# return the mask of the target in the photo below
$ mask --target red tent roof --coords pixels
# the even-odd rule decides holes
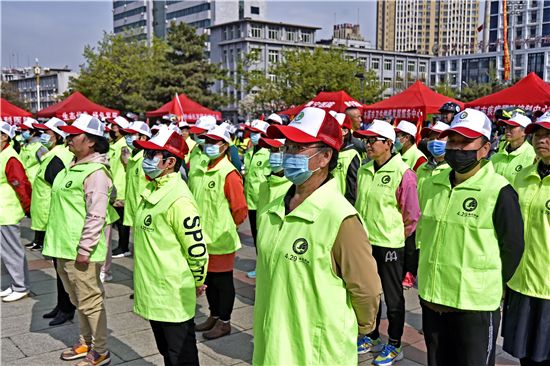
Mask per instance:
[[[17,124],[21,123],[28,117],[32,117],[32,113],[26,111],[6,101],[5,99],[1,98],[0,111],[2,121],[12,124]]]
[[[91,101],[81,94],[81,93],[77,91],[62,101],[44,109],[38,112],[37,113],[37,118],[49,118],[56,117],[66,121],[73,121],[81,114],[86,113],[95,117],[100,118],[104,117],[109,118],[117,117],[119,115],[119,111],[107,108],[99,105]]]
[[[387,115],[393,115],[396,119],[417,120],[420,113],[426,118],[427,114],[439,113],[439,108],[444,104],[451,101],[459,104],[462,109],[464,108],[464,103],[440,94],[430,89],[420,81],[416,81],[414,84],[402,92],[392,97],[369,106],[365,105],[363,117],[364,121],[371,121],[374,119],[380,119]]]
[[[517,106],[529,110],[535,111],[540,110],[544,111],[550,107],[550,86],[546,83],[533,72],[529,74],[514,85],[498,92],[475,100],[466,104],[467,107],[479,110],[487,114],[489,118],[494,118],[494,113],[497,109],[504,108],[511,106]]]
[[[221,113],[219,112],[213,111],[205,107],[190,99],[183,94],[179,95],[179,100],[184,113],[182,114],[187,122],[196,122],[200,117],[209,115],[214,116],[217,120],[221,120]],[[170,113],[170,111],[174,111],[173,106],[177,101],[174,99],[155,111],[147,112],[146,115],[148,117],[161,117]]]
[[[362,109],[363,105],[355,100],[344,91],[337,91],[335,92],[321,92],[314,98],[310,101],[301,105],[288,110],[279,112],[279,113],[291,116],[296,115],[301,112],[301,110],[307,107],[315,107],[329,111],[333,110],[339,113],[344,113],[345,109],[351,106],[354,106]]]

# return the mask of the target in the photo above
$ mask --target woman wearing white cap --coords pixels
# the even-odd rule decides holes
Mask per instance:
[[[427,161],[427,160],[423,153],[417,148],[415,138],[417,131],[416,125],[410,122],[402,120],[395,129],[396,131],[396,139],[395,144],[396,150],[400,152],[402,159],[415,173],[421,165]]]
[[[534,123],[527,126],[524,133],[533,135],[533,148],[539,160],[536,164],[526,167],[516,175],[514,187],[518,194],[525,225],[525,251],[519,266],[508,284],[508,289],[503,317],[503,330],[502,334],[504,338],[503,349],[515,357],[519,358],[521,365],[550,365],[550,276],[548,268],[550,267],[550,113],[546,113]]]
[[[33,125],[39,122],[31,118],[27,118],[20,126],[22,133],[22,137],[24,144],[21,149],[20,156],[27,172],[27,175],[31,184],[33,183],[43,155],[49,151],[40,143],[40,138],[41,134]]]
[[[531,145],[526,140],[525,128],[531,123],[531,119],[525,115],[515,112],[509,120],[502,119],[498,121],[498,126],[505,126],[505,131],[506,147],[491,157],[491,161],[494,167],[495,172],[503,176],[508,180],[510,184],[514,184],[516,175],[523,169],[532,165],[535,161],[535,152]]]
[[[193,135],[193,139],[196,143],[195,148],[189,153],[190,157],[189,162],[189,170],[190,174],[198,165],[206,164],[210,159],[204,155],[204,139],[198,138],[199,134],[205,133],[212,129],[216,126],[216,119],[212,116],[203,116],[198,119],[194,126],[190,128],[189,132]]]
[[[262,147],[270,150],[269,162],[272,173],[266,177],[266,181],[260,183],[259,197],[257,211],[259,213],[271,202],[276,198],[286,193],[292,184],[284,175],[283,164],[283,155],[280,151],[280,146],[284,145],[285,139],[277,139],[261,138],[258,144]]]
[[[338,152],[342,145],[341,129],[334,117],[319,108],[304,108],[288,126],[273,125],[268,128],[270,138],[287,138],[282,148],[284,174],[293,184],[286,193],[267,205],[258,217],[258,252],[256,286],[256,300],[254,312],[254,352],[252,364],[259,365],[358,365],[356,346],[358,332],[369,332],[374,328],[381,287],[368,238],[358,213],[337,189],[336,181],[330,177],[330,171],[337,166]]]
[[[189,187],[197,202],[199,210],[202,214],[202,226],[209,239],[207,245],[209,256],[209,264],[205,282],[210,315],[206,321],[196,327],[196,331],[205,331],[202,336],[207,339],[215,339],[230,333],[231,329],[230,321],[235,297],[235,289],[233,279],[233,270],[235,258],[235,252],[242,246],[237,231],[238,226],[244,222],[248,213],[248,209],[243,191],[243,186],[240,174],[227,157],[229,150],[230,136],[225,125],[221,125],[198,137],[205,140],[204,153],[209,159],[208,164],[198,166],[191,174],[189,181]]]
[[[104,303],[105,293],[100,277],[100,268],[105,260],[107,247],[104,235],[104,230],[110,193],[113,185],[107,153],[109,149],[108,141],[104,137],[104,124],[96,118],[82,113],[70,126],[62,126],[58,128],[67,133],[67,145],[75,157],[68,168],[58,174],[52,187],[50,217],[55,219],[48,220],[44,244],[43,255],[57,258],[57,271],[72,302],[76,306],[80,325],[80,339],[75,345],[61,354],[62,360],[71,360],[86,357],[78,366],[103,365],[110,362],[110,353],[107,347],[107,323]]]
[[[495,173],[491,162],[483,159],[490,150],[491,122],[485,114],[476,110],[468,108],[456,115],[449,129],[441,132],[440,138],[447,136],[445,159],[451,168],[429,178],[424,181],[420,195],[420,206],[423,214],[418,224],[416,240],[419,248],[418,289],[422,310],[422,321],[428,356],[428,365],[494,365],[496,341],[501,317],[500,308],[504,287],[516,270],[523,254],[524,242],[523,222],[517,194],[505,178]]]
[[[0,293],[2,300],[6,302],[15,301],[28,296],[30,290],[30,286],[27,262],[24,249],[21,245],[20,232],[20,220],[30,211],[32,190],[22,163],[18,155],[11,145],[12,140],[15,135],[15,127],[0,121],[0,201],[2,205],[0,212],[0,229],[1,237],[0,242],[3,261],[10,277],[10,286]]]
[[[418,191],[420,194],[423,181],[433,175],[436,175],[449,167],[447,162],[444,160],[447,137],[440,138],[440,133],[449,128],[448,124],[438,121],[431,127],[422,128],[421,135],[423,139],[428,138],[427,149],[432,155],[432,157],[428,159],[428,161],[420,166],[417,171]]]
[[[379,332],[381,308],[378,313],[375,329],[363,337],[358,344],[358,352],[362,354],[378,350],[382,353],[374,361],[375,365],[388,365],[403,358],[401,343],[404,328],[405,314],[405,302],[402,285],[404,264],[409,259],[405,257],[405,243],[414,233],[421,214],[418,203],[416,174],[403,161],[399,153],[392,153],[393,143],[396,139],[395,129],[386,122],[374,120],[367,130],[354,131],[355,137],[365,139],[368,154],[372,161],[362,166],[358,172],[358,189],[355,207],[365,220],[366,229],[373,247],[373,255],[377,263],[387,309],[389,339],[387,344],[383,344]]]

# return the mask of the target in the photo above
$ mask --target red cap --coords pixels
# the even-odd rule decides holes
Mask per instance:
[[[270,148],[275,147],[276,148],[284,144],[280,140],[265,138],[260,138],[258,145],[263,148],[272,149]]]
[[[149,141],[142,141],[134,140],[134,146],[149,150],[165,150],[183,159],[184,159],[189,150],[187,143],[183,139],[181,135],[174,131],[163,128]]]
[[[550,122],[536,122],[528,125],[525,129],[525,134],[529,134],[533,133],[535,128],[538,126],[545,128],[549,130],[550,130]]]
[[[456,132],[468,138],[478,138],[484,135],[481,133],[465,127],[455,127],[444,131],[440,133],[439,138],[443,138],[449,135],[450,132]]]

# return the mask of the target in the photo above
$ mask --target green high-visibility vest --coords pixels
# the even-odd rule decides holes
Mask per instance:
[[[34,180],[40,166],[40,162],[36,159],[36,155],[38,151],[43,145],[39,142],[29,143],[29,144],[25,146],[21,146],[20,157],[21,155],[21,160],[26,171],[29,182],[31,182],[31,186],[34,182]]]
[[[147,179],[142,167],[142,163],[144,158],[144,151],[142,150],[129,159],[126,171],[126,194],[124,208],[124,216],[123,225],[128,226],[132,226],[134,222],[134,217],[141,198],[141,194],[149,182]]]
[[[3,149],[0,154],[0,187],[1,191],[0,194],[2,207],[0,210],[0,225],[14,225],[20,222],[23,217],[24,217],[25,213],[21,205],[18,195],[9,183],[6,174],[6,167],[9,159],[14,158],[21,162],[20,157],[12,146],[9,145]]]
[[[498,152],[505,150],[509,143],[506,140],[506,136],[504,135],[502,135],[500,139],[500,142],[498,148]]]
[[[185,163],[188,164],[189,164],[191,156],[192,151],[196,148],[197,144],[191,137],[192,136],[188,136],[188,138],[184,141],[187,143],[188,147],[188,152],[185,157]]]
[[[354,148],[344,151],[340,151],[338,157],[338,163],[336,168],[331,172],[335,180],[336,180],[338,189],[342,195],[345,195],[347,186],[346,181],[347,174],[349,166],[354,158],[356,157],[360,160],[360,155]]]
[[[400,248],[404,246],[405,238],[405,230],[401,210],[397,201],[396,194],[405,172],[410,169],[403,161],[400,155],[396,154],[384,165],[379,170],[375,172],[374,165],[374,160],[360,167],[358,171],[357,196],[355,207],[365,222],[368,236],[372,245],[390,248]]]
[[[517,174],[523,169],[534,164],[535,158],[536,157],[533,146],[526,142],[524,142],[521,146],[514,151],[509,153],[504,149],[500,151],[491,157],[491,161],[494,167],[495,172],[503,176],[513,185]]]
[[[425,180],[431,176],[436,175],[449,168],[449,166],[444,160],[442,163],[435,166],[429,161],[422,164],[418,169],[416,173],[417,175],[417,190],[420,195],[422,185]]]
[[[423,158],[422,157],[426,159],[425,155],[420,151],[416,145],[417,144],[413,144],[404,154],[401,154],[401,157],[404,163],[409,166],[409,168],[414,170],[414,168],[418,160],[418,159]]]
[[[117,192],[116,200],[125,200],[126,184],[126,170],[121,160],[122,150],[123,148],[127,148],[127,144],[125,138],[122,138],[117,141],[111,144],[108,154],[110,158],[109,162],[113,178],[113,183],[116,188]]]
[[[280,177],[274,174],[272,174],[266,178],[268,180],[265,182],[261,182],[260,185],[259,197],[257,209],[259,214],[269,203],[274,201],[278,196],[285,195],[292,184],[285,176]]]
[[[202,229],[202,218],[199,214],[196,203],[186,185],[177,172],[157,179],[149,183],[142,194],[142,199],[138,207],[133,226],[134,244],[134,311],[145,318],[152,320],[175,323],[184,322],[195,316],[196,298],[196,287],[204,282],[208,257]],[[189,268],[191,263],[204,265],[202,273],[195,273]],[[176,220],[170,220],[170,215],[175,215]],[[172,223],[177,220],[177,226]]]
[[[508,285],[512,289],[525,295],[543,299],[550,300],[550,248],[550,176],[546,176],[542,181],[537,171],[539,163],[525,168],[517,175],[514,187],[518,195],[524,224],[525,238],[525,249],[520,263]]]
[[[227,175],[236,170],[225,155],[216,165],[209,170],[207,165],[201,165],[199,169],[195,169],[189,179],[189,187],[197,203],[202,219],[202,225],[209,238],[208,247],[208,253],[215,255],[228,254],[233,253],[242,247],[237,231],[237,227],[232,217],[229,203],[224,193],[225,182]]]
[[[52,187],[50,211],[49,215],[56,219],[48,220],[44,242],[43,255],[70,260],[76,260],[78,253],[79,245],[87,213],[83,187],[84,181],[90,174],[102,169],[111,181],[112,178],[107,166],[101,163],[89,162],[74,165],[65,171],[58,174]],[[90,254],[90,262],[105,262],[107,247],[103,228],[98,243]]]
[[[279,197],[265,208],[262,215],[258,216],[258,255],[256,271],[256,296],[254,314],[254,344],[253,365],[358,365],[356,348],[358,325],[345,282],[334,274],[332,267],[331,250],[343,220],[358,214],[351,204],[338,192],[336,180],[330,180],[319,188],[289,214],[285,215],[284,195]]]
[[[450,175],[453,169],[448,169],[437,175],[427,179],[424,183],[420,197],[420,207],[422,214],[416,229],[417,245],[420,249],[418,276],[419,297],[427,301],[463,310],[486,311],[493,311],[499,307],[502,298],[503,284],[501,269],[500,249],[493,221],[493,213],[501,189],[508,184],[505,178],[495,173],[492,164],[484,159],[481,169],[473,176],[456,187],[451,188]]]
[[[244,157],[245,170],[244,191],[246,200],[249,210],[257,210],[258,206],[260,183],[266,181],[266,177],[272,172],[269,163],[270,150],[261,147],[254,155],[254,148],[250,148],[246,153]]]
[[[31,229],[39,231],[45,231],[47,226],[50,210],[51,192],[52,186],[45,179],[46,170],[49,164],[54,157],[58,157],[62,162],[67,170],[74,156],[74,154],[68,150],[68,148],[62,145],[57,145],[45,155],[43,157],[37,173],[35,179],[32,192],[31,216],[32,220],[31,225]]]
[[[209,158],[205,155],[201,148],[201,146],[197,144],[197,145],[193,150],[190,155],[189,164],[189,174],[190,174],[198,167],[196,166],[201,166],[206,164],[209,162]]]

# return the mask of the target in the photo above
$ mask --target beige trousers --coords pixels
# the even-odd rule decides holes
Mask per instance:
[[[104,354],[107,350],[107,337],[108,335],[106,313],[104,305],[105,292],[100,277],[101,262],[90,262],[86,267],[77,266],[75,260],[58,259],[58,273],[69,296],[72,303],[76,306],[80,324],[80,341],[83,345],[87,345],[100,354]]]

